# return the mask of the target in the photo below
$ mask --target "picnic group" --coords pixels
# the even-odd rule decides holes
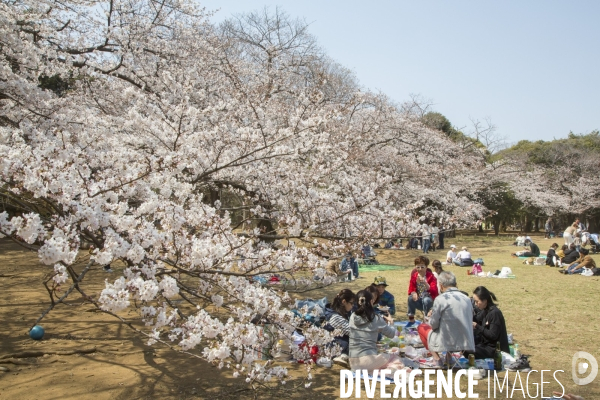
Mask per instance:
[[[469,399],[474,379],[485,377],[477,371],[505,370],[528,374],[538,372],[531,369],[527,356],[519,353],[518,345],[511,346],[512,336],[508,334],[505,319],[502,312],[496,305],[497,297],[484,286],[476,287],[471,296],[457,288],[456,276],[452,272],[443,270],[443,263],[439,260],[430,261],[426,255],[419,255],[414,260],[414,268],[411,272],[407,287],[407,322],[398,324],[393,318],[396,313],[395,297],[388,291],[388,285],[385,277],[377,276],[371,284],[354,294],[348,287],[339,291],[332,303],[325,306],[325,328],[336,335],[333,343],[341,348],[342,354],[332,361],[348,370],[342,370],[340,392],[344,397],[350,397],[353,385],[358,390],[360,379],[365,380],[365,389],[370,399],[369,390],[373,390],[378,373],[386,373],[394,377],[397,391],[402,386],[403,399],[406,387],[411,390],[415,373],[421,368],[427,377],[429,373],[437,370],[438,397],[442,391],[439,382],[445,380],[440,374],[444,370],[456,372],[455,380],[463,373],[468,375]],[[580,397],[557,392],[558,398],[584,400]],[[423,313],[423,324],[415,318],[417,310]],[[420,398],[421,388],[429,393],[427,388],[419,387],[418,391],[409,393]],[[349,253],[341,263],[348,264],[353,260]],[[399,346],[388,349],[384,345],[386,341]],[[407,341],[405,337],[415,331],[417,336]],[[446,263],[454,262],[456,258],[449,254]],[[385,391],[384,378],[381,378],[381,391]],[[373,380],[372,387],[367,384],[368,378]],[[490,392],[491,377],[488,381],[488,395]],[[400,381],[395,380],[398,374],[403,377]],[[447,389],[451,392],[452,384],[448,383]],[[562,386],[555,375],[554,380]],[[459,383],[454,381],[455,390]],[[465,398],[466,392],[458,397]]]
[[[600,275],[600,271],[590,253],[597,252],[600,248],[599,237],[597,233],[589,233],[583,223],[577,218],[572,224],[568,226],[562,234],[564,241],[562,245],[556,242],[552,243],[548,250],[544,255],[540,250],[539,245],[533,242],[531,237],[522,235],[518,236],[513,245],[520,246],[525,246],[524,250],[518,251],[511,254],[515,257],[525,258],[524,263],[530,264],[545,265],[559,268],[558,272],[567,275],[573,275],[578,274],[586,276],[596,276]],[[551,217],[546,221],[545,228],[545,240],[554,238],[554,225]]]

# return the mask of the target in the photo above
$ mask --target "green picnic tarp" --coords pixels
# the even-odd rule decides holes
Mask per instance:
[[[374,272],[379,271],[398,270],[402,270],[408,268],[404,266],[390,265],[381,264],[375,265],[369,265],[359,264],[359,270],[368,272],[372,271]]]

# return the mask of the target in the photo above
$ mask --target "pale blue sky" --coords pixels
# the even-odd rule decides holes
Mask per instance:
[[[427,0],[336,1],[235,0],[199,0],[209,10],[221,9],[212,19],[216,23],[232,15],[277,6],[293,17],[303,18],[310,23],[310,31],[331,57],[354,72],[362,85],[373,90],[380,90],[399,103],[408,99],[411,92],[433,100],[435,110],[445,114],[455,127],[469,129],[470,117],[478,119],[490,117],[501,135],[506,136],[511,143],[520,140],[550,140],[567,136],[569,132],[587,133],[600,127],[600,1],[516,0],[505,1]]]

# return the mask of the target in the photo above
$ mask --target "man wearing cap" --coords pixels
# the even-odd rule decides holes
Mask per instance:
[[[341,271],[346,271],[351,270],[353,275],[354,279],[357,279],[359,276],[359,270],[358,263],[351,253],[347,253],[341,263],[340,268]]]
[[[386,282],[386,278],[381,276],[377,276],[374,280],[373,284],[379,292],[379,300],[378,304],[383,307],[389,307],[389,315],[395,315],[395,299],[393,295],[386,290],[386,288],[388,285]]]
[[[453,261],[457,256],[456,249],[456,245],[452,244],[450,247],[450,249],[447,253],[447,255],[446,264],[450,265],[454,262]]]

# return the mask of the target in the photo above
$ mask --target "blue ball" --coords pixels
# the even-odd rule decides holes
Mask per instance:
[[[45,332],[43,328],[41,326],[37,325],[30,330],[29,335],[32,339],[37,340],[41,340],[43,337]]]

